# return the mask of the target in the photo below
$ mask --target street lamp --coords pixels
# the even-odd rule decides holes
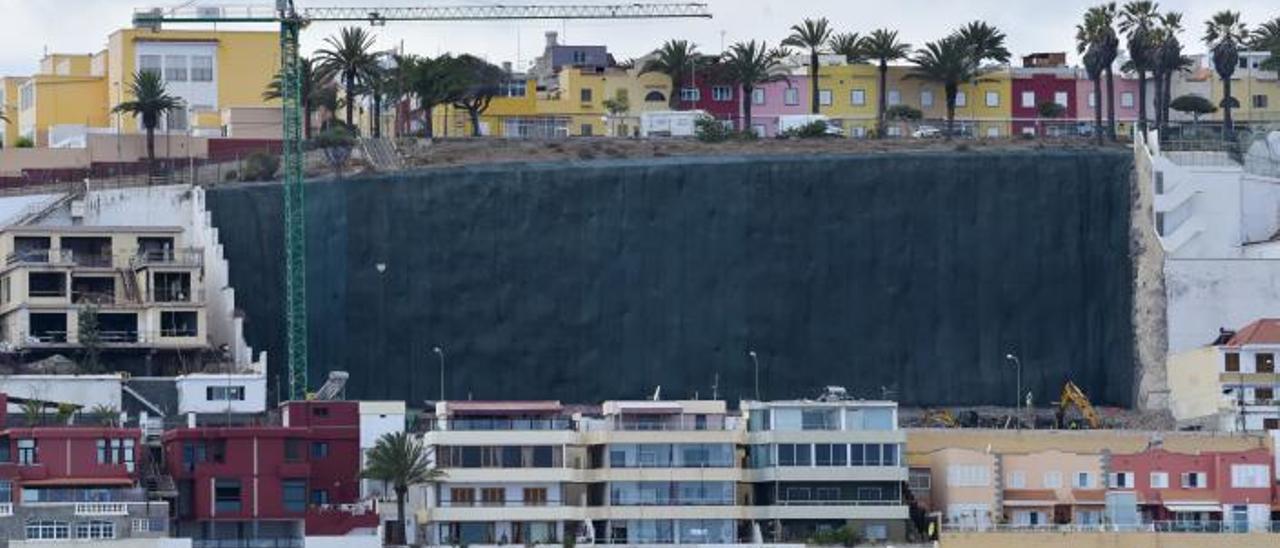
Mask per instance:
[[[434,346],[431,351],[438,356],[439,364],[440,386],[440,401],[445,401],[445,357],[442,348],[439,346]]]
[[[759,366],[757,353],[753,350],[749,350],[748,354],[753,362],[755,400],[760,401]]]
[[[1018,411],[1019,419],[1021,421],[1022,401],[1022,387],[1021,383],[1022,365],[1020,359],[1012,353],[1008,353],[1005,357],[1008,361],[1012,362],[1017,371],[1016,380],[1017,378],[1017,390],[1015,399],[1015,403]]]

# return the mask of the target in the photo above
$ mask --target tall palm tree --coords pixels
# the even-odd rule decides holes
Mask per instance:
[[[432,467],[429,462],[428,450],[421,442],[404,432],[384,434],[368,452],[366,466],[362,473],[363,478],[376,480],[391,484],[396,496],[398,539],[405,539],[405,498],[411,486],[436,482],[444,478],[445,474],[439,467]]]
[[[146,133],[146,144],[149,173],[155,174],[155,130],[158,126],[162,116],[169,112],[183,107],[182,99],[169,94],[165,83],[158,72],[149,69],[136,72],[128,90],[134,99],[117,104],[111,112],[128,114],[140,118]]]
[[[1280,70],[1280,16],[1259,25],[1254,31],[1251,40],[1250,47],[1255,50],[1271,52],[1271,56],[1265,60],[1261,66],[1265,70]]]
[[[668,40],[653,52],[654,58],[644,63],[641,69],[640,75],[648,73],[659,73],[667,75],[673,84],[668,98],[669,106],[672,110],[678,110],[680,103],[681,91],[683,90],[686,77],[700,66],[705,64],[705,59],[697,50],[696,44],[685,40]]]
[[[862,48],[863,44],[863,40],[858,33],[854,32],[834,34],[830,39],[828,44],[831,52],[844,57],[847,63],[859,63],[865,61],[865,56]]]
[[[972,60],[976,65],[988,61],[1004,64],[1009,62],[1011,55],[1006,46],[1007,37],[1005,33],[983,21],[974,21],[967,24],[956,31],[956,36],[971,49]]]
[[[1083,58],[1085,69],[1089,79],[1093,82],[1093,93],[1095,98],[1094,109],[1095,126],[1094,131],[1098,145],[1102,145],[1103,126],[1101,100],[1102,87],[1101,82],[1104,68],[1103,61],[1103,56],[1096,44],[1090,44]]]
[[[324,39],[326,47],[317,51],[315,55],[319,63],[318,69],[324,76],[340,81],[345,91],[345,119],[348,126],[354,127],[354,110],[355,99],[359,86],[366,83],[378,66],[376,54],[372,51],[376,38],[361,27],[347,27],[342,29],[338,37],[330,36]]]
[[[1155,123],[1157,128],[1164,129],[1167,124],[1168,104],[1170,100],[1172,75],[1181,69],[1182,47],[1176,35],[1183,30],[1181,25],[1182,14],[1178,12],[1169,12],[1159,18],[1159,23],[1152,35],[1154,44],[1151,61],[1152,76],[1155,86],[1155,97],[1153,102],[1155,109]]]
[[[744,131],[752,129],[752,104],[751,97],[756,86],[768,82],[786,79],[786,75],[781,72],[781,58],[777,50],[771,50],[766,43],[753,40],[745,43],[741,42],[733,44],[724,55],[722,62],[726,75],[733,82],[741,87],[744,113]]]
[[[1212,16],[1207,22],[1203,41],[1211,50],[1215,70],[1222,81],[1223,101],[1219,106],[1223,109],[1224,138],[1230,138],[1234,133],[1232,112],[1234,104],[1231,100],[1231,80],[1239,60],[1239,47],[1248,40],[1249,34],[1246,25],[1242,22],[1240,12],[1220,11]]]
[[[819,82],[819,58],[832,35],[832,31],[826,18],[822,18],[815,20],[806,18],[802,23],[791,27],[792,34],[783,41],[782,45],[808,49],[810,54],[809,73],[811,85],[811,114],[819,114],[820,87]]]
[[[906,78],[924,80],[943,85],[945,94],[947,122],[946,127],[946,139],[951,139],[954,132],[954,123],[956,100],[960,85],[980,80],[983,73],[975,56],[978,50],[972,43],[966,42],[960,33],[955,33],[935,42],[928,42],[911,57],[911,61],[917,65]]]
[[[299,66],[300,70],[301,96],[304,113],[304,137],[310,138],[312,131],[312,116],[317,107],[322,105],[326,87],[332,86],[332,81],[326,78],[317,70],[315,61],[311,58],[301,57]],[[283,99],[282,73],[277,72],[261,96],[265,100]]]
[[[885,128],[885,117],[887,102],[886,98],[888,63],[895,60],[904,59],[910,55],[911,47],[909,43],[898,41],[898,31],[886,29],[878,29],[873,31],[862,40],[861,47],[862,54],[869,60],[873,60],[877,63],[879,75],[878,90],[877,123],[876,138],[884,138]]]
[[[1102,65],[1106,80],[1106,106],[1108,121],[1108,132],[1112,141],[1117,139],[1116,129],[1114,74],[1114,64],[1119,52],[1119,38],[1114,27],[1117,14],[1117,5],[1113,2],[1089,8],[1085,13],[1083,23],[1077,26],[1077,52],[1083,54],[1092,48],[1098,58],[1097,62]],[[1101,94],[1095,93],[1097,100],[1096,108],[1100,111],[1103,104]]]
[[[1138,74],[1139,92],[1139,127],[1145,131],[1147,127],[1147,75],[1151,68],[1156,45],[1154,33],[1159,19],[1158,4],[1145,0],[1127,2],[1120,13],[1119,30],[1127,36],[1127,43],[1132,69]]]

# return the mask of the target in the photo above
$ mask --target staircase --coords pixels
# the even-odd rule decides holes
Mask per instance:
[[[390,139],[380,138],[359,138],[359,145],[365,159],[374,170],[385,173],[402,170],[404,168],[402,159]]]
[[[314,395],[314,400],[332,400],[339,399],[344,390],[346,381],[349,377],[348,373],[344,371],[331,371],[326,382]]]
[[[153,453],[153,458],[149,460],[144,471],[143,480],[143,485],[148,495],[149,499],[154,500],[170,499],[178,497],[178,492],[176,487],[176,483],[171,476],[162,471]]]
[[[132,303],[141,303],[142,299],[134,272],[129,269],[123,268],[118,268],[117,272],[121,277],[123,285],[123,294],[125,302]]]

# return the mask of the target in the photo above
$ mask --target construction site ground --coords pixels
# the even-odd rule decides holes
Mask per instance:
[[[902,408],[899,412],[899,425],[905,428],[952,428],[926,416],[931,412],[948,411],[958,424],[954,428],[1015,429],[1019,427],[1019,418],[1023,429],[1059,429],[1057,408],[1040,407],[1020,410],[1010,407],[982,406],[978,407]],[[1168,411],[1146,411],[1114,407],[1100,407],[1095,407],[1102,421],[1101,429],[1141,430],[1148,431],[1176,430],[1177,426],[1175,419]],[[1060,427],[1067,429],[1088,429],[1078,411],[1070,410],[1065,414],[1065,424]]]

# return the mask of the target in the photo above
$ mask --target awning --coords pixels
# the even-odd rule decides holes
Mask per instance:
[[[461,401],[459,402],[446,402],[446,408],[448,412],[458,415],[501,415],[524,414],[552,414],[560,412],[563,408],[559,401]]]
[[[1214,504],[1208,504],[1203,502],[1187,503],[1168,502],[1163,506],[1170,511],[1175,512],[1222,512],[1222,506]]]
[[[618,403],[618,410],[620,414],[680,414],[683,409],[680,403],[655,401],[656,402],[634,402]]]
[[[57,486],[133,486],[133,480],[126,478],[52,478],[48,479],[25,481],[21,482],[23,487]]]

